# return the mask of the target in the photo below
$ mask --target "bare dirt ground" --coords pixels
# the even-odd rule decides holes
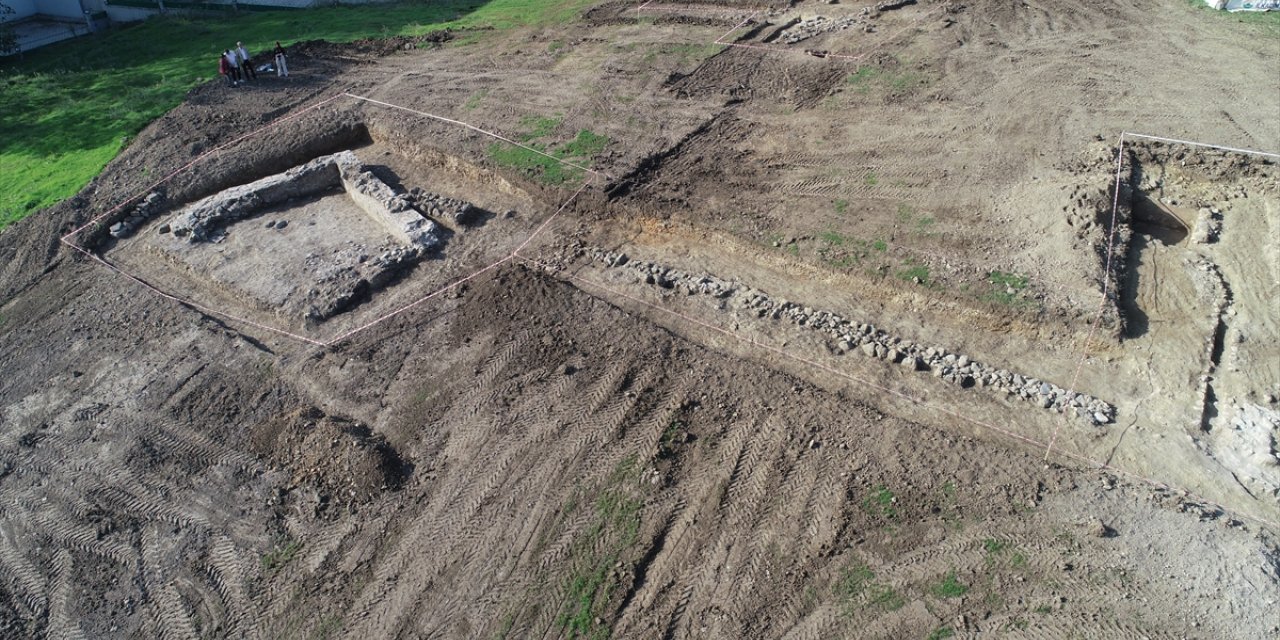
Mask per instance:
[[[1264,31],[1173,2],[924,2],[908,3],[600,3],[569,25],[432,49],[306,44],[290,60],[297,77],[235,91],[209,84],[151,127],[83,193],[0,234],[0,636],[20,638],[1031,637],[1263,638],[1279,635],[1280,357],[1275,297],[1280,287],[1280,168],[1271,158],[1121,136],[1122,130],[1273,152],[1280,150],[1277,42]],[[289,301],[326,273],[318,256],[356,254],[387,241],[337,192],[268,209],[228,227],[225,241],[182,250],[158,229],[188,203],[348,148],[398,191],[420,189],[481,207],[479,224],[449,227],[444,246],[322,323],[303,322]],[[585,130],[610,139],[587,172],[553,180],[501,160],[500,143],[472,129],[346,96],[350,93],[454,119],[515,139],[561,148]],[[125,240],[94,224],[72,238],[96,260],[58,240],[129,197],[151,191],[162,210]],[[154,190],[155,178],[269,123],[247,141],[224,148]]]

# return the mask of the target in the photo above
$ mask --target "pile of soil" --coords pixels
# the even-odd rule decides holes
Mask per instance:
[[[286,471],[290,479],[284,487],[284,491],[305,490],[315,495],[316,513],[336,517],[344,512],[354,513],[358,506],[367,504],[404,485],[413,469],[382,437],[360,422],[326,415],[316,407],[299,409],[257,426],[251,437],[251,448],[274,469]],[[334,511],[328,511],[329,506],[339,507]]]

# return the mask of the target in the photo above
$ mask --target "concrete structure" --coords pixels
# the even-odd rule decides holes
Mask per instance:
[[[25,52],[52,43],[90,33],[107,26],[108,21],[104,11],[104,0],[0,0],[14,10],[13,14],[3,15],[0,19],[10,24],[17,36],[18,49],[15,53]]]

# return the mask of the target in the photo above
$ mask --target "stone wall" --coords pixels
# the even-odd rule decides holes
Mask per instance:
[[[1058,413],[1070,415],[1089,425],[1104,425],[1115,421],[1115,407],[1097,398],[1063,388],[1050,382],[979,362],[941,346],[920,344],[891,334],[872,325],[849,320],[839,315],[773,297],[760,290],[709,275],[695,275],[650,262],[629,259],[625,254],[596,249],[588,254],[608,267],[632,271],[639,282],[692,295],[707,295],[723,300],[725,305],[748,313],[757,317],[789,322],[801,327],[823,333],[836,353],[854,353],[903,367],[907,371],[924,373],[964,388],[983,388]]]

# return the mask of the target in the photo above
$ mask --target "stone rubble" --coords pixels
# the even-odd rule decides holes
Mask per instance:
[[[162,207],[162,195],[158,192],[151,192],[124,217],[110,226],[108,232],[111,237],[121,239],[129,237],[141,226],[161,211]]]
[[[415,187],[407,194],[419,210],[437,220],[445,220],[453,222],[458,226],[467,226],[477,221],[481,210],[470,203],[457,199],[424,191],[420,187]]]
[[[439,226],[416,209],[411,203],[408,194],[400,194],[372,173],[367,171],[352,152],[346,151],[335,155],[342,183],[348,194],[356,204],[395,236],[408,244],[430,250],[437,248],[442,244]]]
[[[802,327],[822,332],[828,337],[836,353],[860,353],[867,357],[898,364],[908,371],[923,372],[964,388],[981,387],[1030,403],[1044,409],[1073,416],[1090,425],[1105,425],[1115,421],[1116,407],[1098,398],[1064,389],[1049,382],[978,362],[965,355],[954,353],[942,347],[919,344],[892,335],[870,324],[851,321],[837,314],[774,298],[757,289],[709,275],[695,275],[650,262],[630,259],[626,254],[592,248],[587,255],[608,267],[630,270],[640,282],[687,295],[706,295],[722,300],[721,304],[750,313],[759,318],[787,321]]]
[[[443,243],[441,226],[421,213],[414,203],[430,202],[428,209],[458,220],[469,220],[476,210],[468,203],[416,190],[408,194],[399,193],[365,168],[353,151],[345,151],[318,158],[284,172],[243,185],[232,187],[187,206],[165,226],[169,231],[194,243],[216,241],[227,224],[255,214],[265,208],[341,187],[363,211],[403,242],[426,251],[437,249]],[[279,220],[271,228],[282,229],[287,223]]]

